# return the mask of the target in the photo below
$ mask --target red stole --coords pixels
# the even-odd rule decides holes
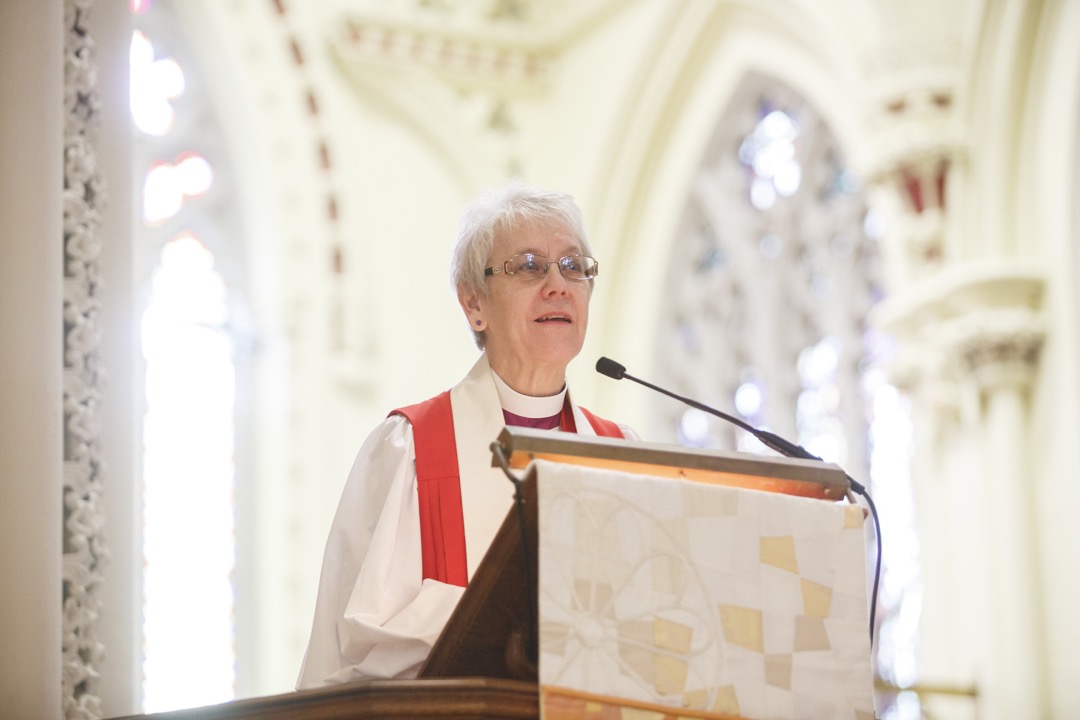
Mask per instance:
[[[416,460],[422,556],[422,577],[464,587],[468,580],[465,538],[458,463],[450,393],[446,391],[422,403],[397,409],[390,413],[404,415],[412,425]],[[620,438],[624,437],[617,424],[599,417],[584,409],[580,408],[598,436]],[[577,432],[572,409],[567,401],[562,410],[561,429],[566,432]]]

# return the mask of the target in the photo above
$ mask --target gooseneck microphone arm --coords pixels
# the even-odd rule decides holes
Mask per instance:
[[[771,432],[754,427],[738,418],[689,398],[682,396],[630,375],[624,366],[606,357],[601,357],[596,363],[596,370],[602,374],[617,380],[625,378],[680,401],[690,406],[723,419],[739,427],[760,440],[763,444],[784,456],[803,459],[821,461],[821,458],[811,453],[801,446],[785,439]],[[865,488],[848,476],[849,483],[853,491],[861,495],[865,495]]]
[[[596,364],[596,369],[599,373],[617,380],[625,378],[707,413],[721,418],[739,427],[755,437],[768,447],[784,456],[810,460],[821,461],[823,460],[799,445],[767,431],[756,428],[733,416],[635,377],[626,372],[626,367],[608,357],[601,357]],[[882,557],[880,523],[875,504],[863,485],[857,482],[845,472],[851,491],[865,498],[870,508],[877,539],[877,554],[870,610],[870,636],[873,643],[877,599]]]
[[[626,372],[626,367],[606,357],[601,357],[596,364],[596,370],[602,374],[617,380],[625,378],[680,401],[690,406],[721,418],[752,434],[764,444],[782,455],[790,457],[815,460],[822,460],[803,448],[770,432],[756,428],[733,416],[686,397],[674,393],[633,376]]]

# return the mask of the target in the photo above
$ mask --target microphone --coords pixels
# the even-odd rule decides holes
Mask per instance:
[[[723,419],[752,434],[768,447],[785,456],[789,457],[821,461],[820,457],[814,455],[802,447],[770,432],[756,428],[735,417],[686,397],[681,396],[628,374],[624,366],[606,357],[601,357],[596,363],[596,370],[602,374],[617,380],[626,378],[680,401],[690,406]]]

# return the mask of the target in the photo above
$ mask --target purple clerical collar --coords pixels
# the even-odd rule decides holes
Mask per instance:
[[[502,410],[506,425],[511,426],[522,427],[545,430],[559,428],[561,419],[561,412],[549,417],[537,418],[527,417],[515,414],[505,409]]]

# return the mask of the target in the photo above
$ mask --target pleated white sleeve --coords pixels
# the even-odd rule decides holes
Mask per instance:
[[[465,589],[431,580],[421,582],[422,566],[414,442],[411,424],[401,415],[393,415],[382,422],[364,442],[347,479],[325,548],[311,637],[297,683],[299,689],[365,678],[414,678]]]

